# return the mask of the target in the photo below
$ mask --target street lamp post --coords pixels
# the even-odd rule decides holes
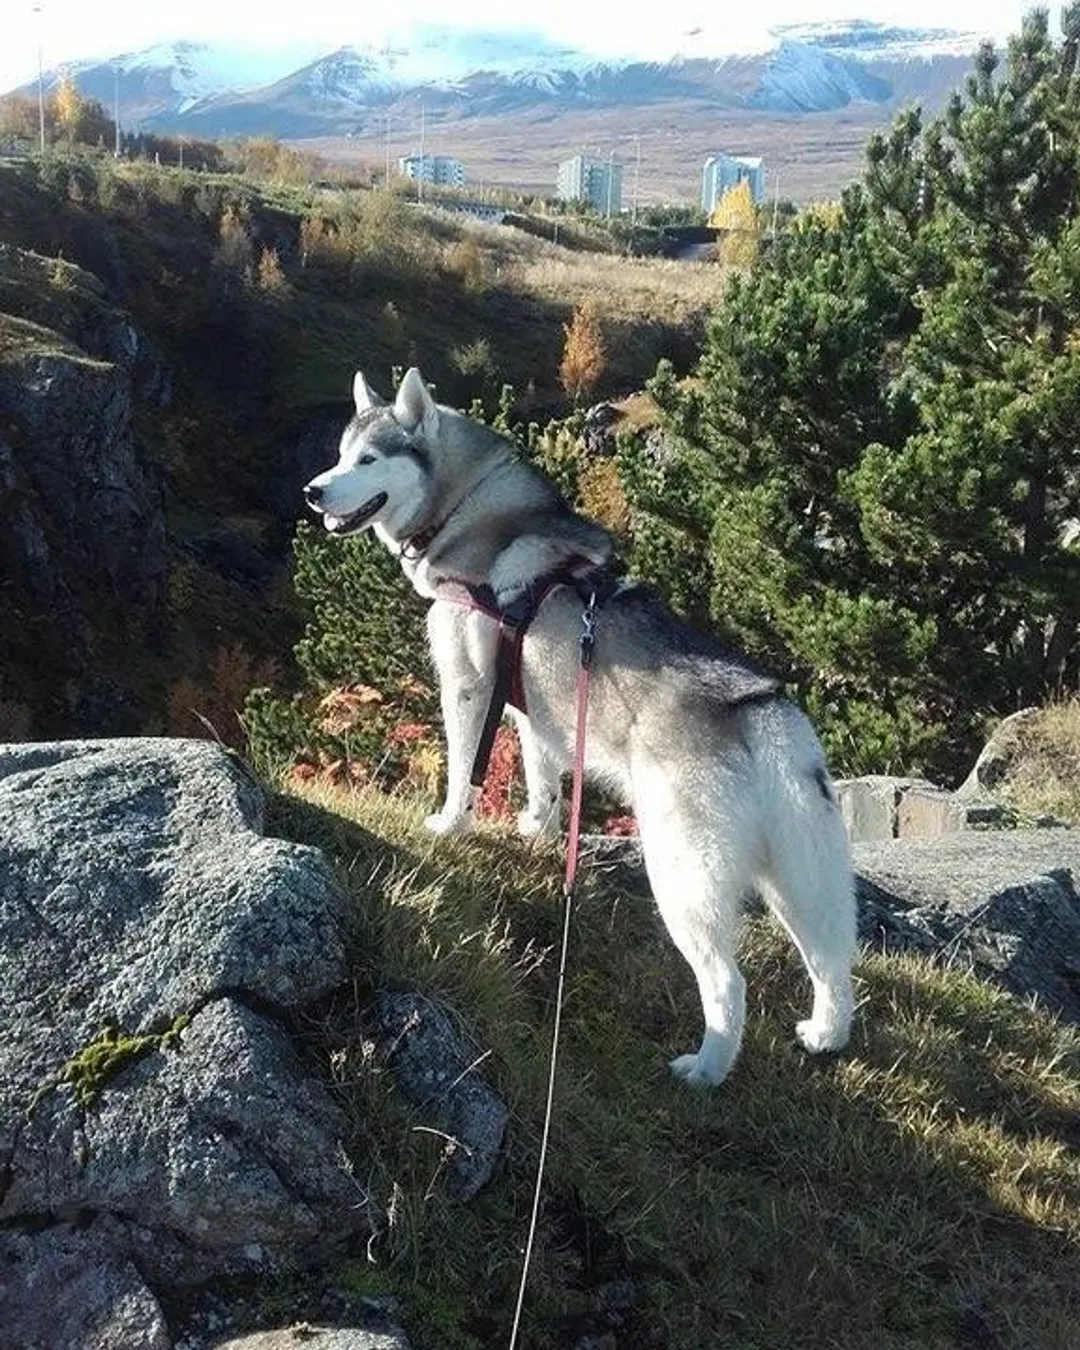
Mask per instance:
[[[635,144],[635,168],[632,211],[632,225],[636,228],[638,209],[638,199],[641,161],[641,154],[640,135],[635,134],[634,138]]]
[[[772,241],[776,239],[780,181],[780,174],[778,170],[775,176],[773,205],[771,227],[771,235]]]
[[[38,16],[37,52],[38,74],[39,152],[44,156],[45,148],[45,127],[43,81],[42,23],[43,6],[40,2],[33,6],[32,13]]]
[[[423,183],[426,170],[425,149],[425,105],[421,100],[420,109],[420,147],[418,173],[417,202],[422,205],[423,197]]]
[[[114,158],[119,159],[121,151],[119,85],[119,62],[114,60]]]

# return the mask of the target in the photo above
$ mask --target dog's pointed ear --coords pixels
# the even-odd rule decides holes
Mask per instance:
[[[421,430],[429,437],[433,435],[438,423],[438,408],[418,369],[412,366],[406,373],[399,387],[393,411],[397,421],[406,431],[413,432]]]
[[[385,401],[376,394],[368,385],[362,372],[357,370],[353,383],[353,395],[357,413],[361,414],[375,407],[385,406]]]

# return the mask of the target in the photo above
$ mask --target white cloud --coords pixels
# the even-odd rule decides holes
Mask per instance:
[[[1018,28],[1022,15],[1032,6],[1024,0],[815,0],[767,0],[740,10],[698,0],[672,0],[663,6],[591,5],[578,0],[551,0],[542,8],[509,0],[458,0],[451,11],[444,0],[398,0],[393,7],[393,27],[402,38],[411,24],[422,22],[484,29],[538,29],[556,41],[605,55],[665,58],[679,50],[704,55],[763,47],[771,27],[808,21],[859,18],[916,26],[943,27],[1001,36]],[[46,68],[77,59],[106,57],[175,39],[243,44],[266,51],[296,53],[302,62],[341,45],[377,42],[386,36],[386,9],[360,6],[353,0],[321,0],[317,5],[269,6],[246,0],[187,0],[179,9],[130,0],[88,6],[84,0],[41,0],[41,12],[33,14],[33,0],[6,0],[0,63],[0,91],[35,76],[39,40]]]

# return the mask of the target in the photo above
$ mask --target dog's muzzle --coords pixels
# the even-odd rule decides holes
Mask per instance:
[[[366,501],[356,510],[345,515],[336,515],[326,511],[320,504],[321,490],[308,488],[305,492],[309,505],[322,513],[324,526],[327,531],[337,536],[349,534],[362,528],[387,502],[388,494],[382,491]]]

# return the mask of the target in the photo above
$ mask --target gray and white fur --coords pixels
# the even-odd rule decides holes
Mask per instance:
[[[806,716],[780,693],[779,683],[718,642],[685,626],[648,590],[622,590],[600,610],[588,710],[587,771],[621,794],[636,816],[651,886],[670,935],[696,975],[706,1025],[699,1049],[672,1060],[673,1073],[692,1084],[717,1084],[728,1074],[739,1052],[745,1016],[745,982],[734,957],[746,895],[760,893],[799,949],[813,988],[812,1012],[794,1030],[807,1051],[835,1051],[847,1044],[854,1010],[851,970],[855,949],[854,889],[847,839],[820,745]],[[493,685],[497,624],[489,615],[463,605],[463,582],[489,585],[503,604],[562,563],[605,564],[613,551],[607,531],[571,510],[550,481],[519,458],[505,437],[434,401],[417,369],[410,369],[392,406],[381,402],[358,373],[353,386],[357,413],[342,435],[339,463],[310,482],[304,493],[331,533],[344,536],[369,527],[396,553],[417,592],[431,599],[427,630],[439,681],[448,756],[446,801],[425,825],[438,835],[465,830],[473,824],[475,794],[468,780]],[[560,828],[561,776],[571,764],[581,602],[573,588],[560,586],[545,599],[523,642],[522,677],[528,716],[517,715],[528,797],[517,828],[528,837]]]

